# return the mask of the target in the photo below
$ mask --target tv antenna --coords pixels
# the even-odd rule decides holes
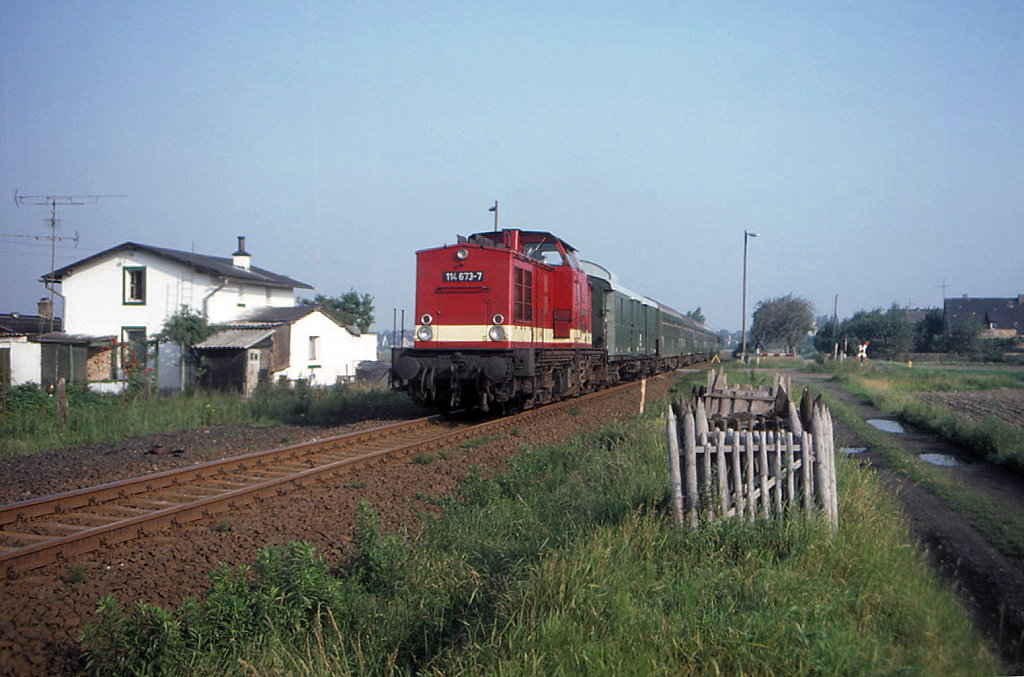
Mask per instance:
[[[77,229],[74,238],[57,236],[56,229],[59,222],[57,218],[57,206],[78,206],[95,204],[102,198],[127,197],[123,195],[108,194],[78,195],[19,195],[16,189],[14,196],[16,206],[25,205],[50,206],[50,216],[48,220],[50,228],[50,236],[17,236],[43,240],[49,240],[51,244],[51,259],[50,274],[55,270],[55,250],[57,241],[73,240],[77,246],[79,238]],[[55,291],[53,287],[53,280],[48,277],[44,279],[44,285],[49,292],[49,296],[51,312],[50,323],[50,331],[53,330],[54,319],[52,310]]]

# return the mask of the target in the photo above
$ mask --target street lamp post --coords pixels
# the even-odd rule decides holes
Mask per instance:
[[[746,332],[747,310],[747,265],[748,243],[749,238],[754,237],[759,237],[759,234],[744,230],[743,270],[742,303],[742,330],[741,361],[745,364],[747,361],[747,337]]]

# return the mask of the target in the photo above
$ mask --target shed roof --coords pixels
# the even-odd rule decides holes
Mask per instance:
[[[195,346],[196,349],[246,349],[251,348],[274,334],[274,328],[264,329],[228,329],[217,333]]]
[[[360,336],[361,332],[354,326],[341,323],[321,306],[307,305],[299,305],[288,307],[266,307],[251,309],[234,319],[227,322],[228,326],[233,328],[274,326],[284,324],[291,324],[304,317],[318,311],[340,327],[345,329],[354,336]]]
[[[98,336],[82,334],[73,334],[61,332],[51,332],[35,336],[31,340],[41,343],[51,343],[65,345],[90,345],[96,343],[104,343],[114,341],[116,337],[112,335],[102,336]]]
[[[75,272],[77,268],[115,252],[123,250],[147,252],[178,263],[198,271],[221,277],[234,279],[256,285],[284,288],[296,288],[313,289],[311,285],[272,272],[255,266],[246,269],[235,266],[232,258],[214,256],[159,247],[132,242],[125,242],[55,270],[44,276],[45,281],[59,281]]]
[[[0,315],[0,335],[30,335],[42,333],[49,331],[51,327],[51,319],[37,315],[28,315],[20,313],[6,313]],[[52,318],[52,326],[59,331],[62,327],[62,322],[60,318]]]

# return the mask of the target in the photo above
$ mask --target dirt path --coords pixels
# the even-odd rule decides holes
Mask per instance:
[[[989,543],[967,520],[925,489],[890,469],[881,458],[869,451],[856,457],[875,469],[884,485],[894,491],[906,514],[911,532],[927,553],[942,577],[953,585],[965,605],[971,612],[980,631],[985,635],[1002,658],[1011,674],[1024,674],[1024,560],[1003,554]],[[1024,480],[1008,474],[989,464],[970,461],[965,450],[934,434],[904,426],[906,432],[892,437],[910,454],[935,453],[948,455],[963,461],[961,465],[942,469],[972,490],[998,499],[1024,513]],[[844,389],[825,381],[826,377],[793,372],[794,385],[812,383],[830,392],[864,419],[892,419],[881,411],[863,403]],[[849,429],[837,422],[837,446],[864,446]]]

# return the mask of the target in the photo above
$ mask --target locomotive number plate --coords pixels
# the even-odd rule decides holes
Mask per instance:
[[[442,275],[442,282],[483,282],[483,271],[444,271]]]

